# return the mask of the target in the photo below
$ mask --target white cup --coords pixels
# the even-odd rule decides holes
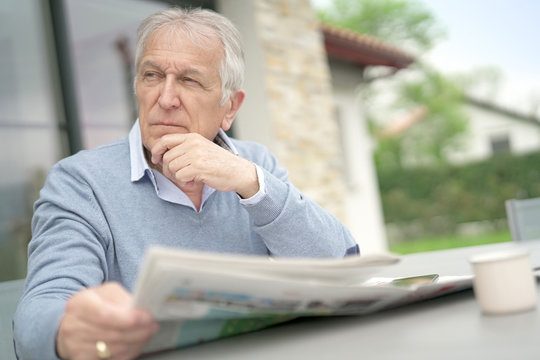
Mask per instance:
[[[505,251],[482,254],[477,255],[470,258],[474,273],[473,286],[474,292],[478,303],[484,314],[502,314],[530,310],[536,308],[536,281],[533,274],[529,253],[523,249],[513,249]]]

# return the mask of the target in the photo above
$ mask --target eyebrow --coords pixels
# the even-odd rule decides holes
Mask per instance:
[[[147,60],[140,64],[140,67],[141,69],[145,67],[150,67],[160,69],[162,68],[157,64],[149,60]]]
[[[162,67],[158,64],[150,60],[146,60],[140,65],[140,69],[143,69],[148,67],[160,70],[160,71],[164,71]],[[184,69],[180,72],[180,74],[185,75],[195,75],[202,76],[203,74],[199,69],[191,67]]]

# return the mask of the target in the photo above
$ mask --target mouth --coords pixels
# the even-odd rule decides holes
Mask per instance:
[[[180,132],[184,133],[189,131],[186,126],[181,125],[162,122],[158,122],[153,125],[160,128],[167,132]]]
[[[177,127],[182,127],[184,126],[174,123],[172,123],[163,121],[159,121],[153,124],[156,126],[160,126]]]

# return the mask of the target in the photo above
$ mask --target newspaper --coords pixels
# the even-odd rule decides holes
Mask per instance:
[[[181,347],[259,329],[302,316],[361,315],[471,287],[471,277],[439,277],[435,274],[411,278],[378,278],[373,276],[380,270],[400,261],[400,257],[390,254],[355,256],[338,259],[305,259],[273,258],[257,256],[211,254],[159,247],[150,247],[147,252],[134,289],[134,305],[148,309],[160,324],[160,330],[146,346],[145,353]]]

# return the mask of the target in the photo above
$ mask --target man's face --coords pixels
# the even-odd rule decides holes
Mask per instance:
[[[184,36],[173,35],[166,28],[153,33],[147,43],[142,56],[136,78],[136,93],[139,106],[139,118],[143,144],[149,150],[164,134],[181,133],[198,133],[213,141],[220,127],[228,131],[238,109],[235,105],[235,101],[229,99],[224,105],[220,105],[221,95],[221,80],[219,74],[219,65],[223,55],[223,49],[217,38],[204,41],[200,47]],[[235,99],[236,92],[230,99]]]

